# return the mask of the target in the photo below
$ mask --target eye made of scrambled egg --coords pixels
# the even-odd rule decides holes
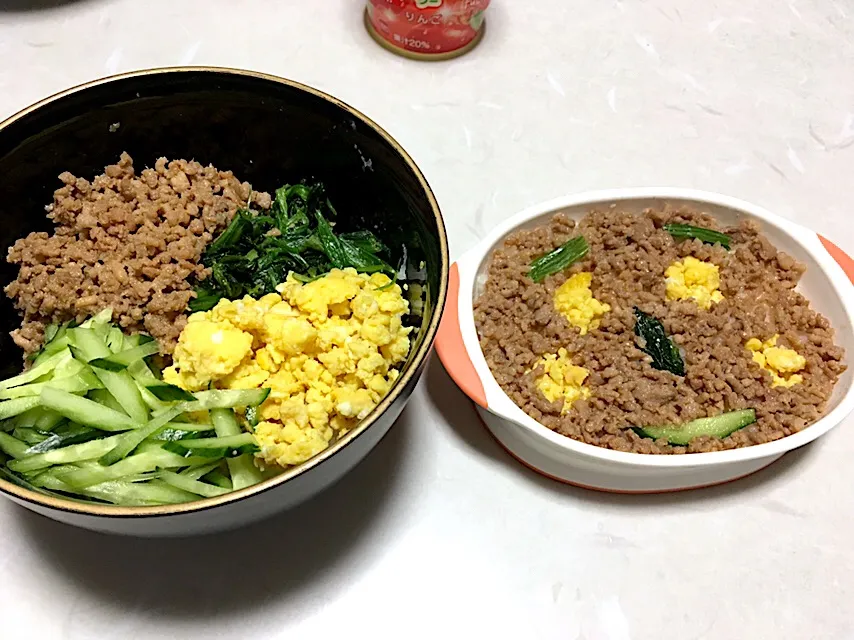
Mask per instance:
[[[560,348],[556,354],[546,354],[535,364],[532,370],[540,366],[544,367],[544,373],[535,380],[536,386],[548,401],[554,402],[560,399],[564,400],[562,414],[566,413],[577,399],[590,397],[590,389],[583,385],[589,373],[585,368],[572,364],[570,355],[565,348]]]
[[[694,300],[699,307],[706,310],[710,309],[713,303],[720,302],[724,297],[720,290],[720,276],[719,267],[712,263],[699,260],[691,256],[687,256],[683,261],[677,261],[670,265],[665,272],[666,280],[666,295],[668,300]]]
[[[269,396],[259,409],[260,422],[254,430],[261,449],[256,455],[260,462],[283,467],[301,463],[326,448],[333,439],[344,434],[370,413],[400,376],[396,366],[405,361],[409,351],[411,327],[403,327],[402,318],[410,309],[400,287],[383,274],[361,274],[350,268],[333,270],[308,284],[297,281],[292,274],[274,292],[256,300],[248,296],[236,301],[222,300],[210,311],[193,314],[181,335],[173,358],[173,366],[164,371],[164,380],[191,391],[212,387],[228,389],[270,388]]]
[[[573,275],[556,290],[554,300],[556,310],[564,316],[571,325],[580,328],[580,335],[585,335],[590,330],[598,327],[600,318],[611,309],[610,305],[601,302],[593,297],[591,290],[592,273],[582,272]]]
[[[764,342],[752,337],[744,346],[752,353],[752,360],[764,370],[770,373],[772,380],[772,387],[790,387],[803,381],[803,376],[797,373],[806,367],[806,359],[794,350],[776,346],[779,335],[776,335]]]

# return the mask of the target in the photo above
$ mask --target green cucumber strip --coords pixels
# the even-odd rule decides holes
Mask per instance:
[[[0,391],[0,400],[28,397],[38,397],[42,390],[48,387],[65,391],[73,394],[84,393],[92,389],[101,387],[102,383],[98,379],[91,371],[82,371],[74,375],[63,378],[23,385]]]
[[[52,431],[58,427],[65,419],[65,418],[56,412],[47,409],[43,409],[41,416],[38,418],[33,426],[40,431]]]
[[[190,454],[208,459],[235,458],[244,454],[253,454],[259,450],[257,444],[253,443],[246,443],[239,446],[214,448],[210,447],[195,449],[187,445],[194,442],[196,439],[188,439],[184,440],[172,441],[163,443],[163,448],[176,454],[185,456]]]
[[[3,427],[0,427],[4,430],[10,430],[16,426],[35,427],[45,415],[50,415],[54,412],[50,412],[39,406],[38,406],[21,414],[16,417],[5,422]],[[41,429],[45,431],[50,429]]]
[[[206,449],[219,449],[223,448],[228,449],[238,448],[247,445],[252,445],[257,446],[255,438],[251,433],[241,433],[236,435],[206,438],[198,438],[178,441],[178,445],[194,452]]]
[[[681,223],[670,223],[663,226],[664,230],[668,232],[675,240],[696,239],[708,244],[721,244],[725,249],[730,250],[732,238],[729,235],[709,229]]]
[[[237,435],[209,438],[196,438],[173,441],[163,445],[165,449],[183,455],[188,453],[211,458],[232,457],[246,453],[253,453],[258,450],[257,442],[252,434],[242,433]]]
[[[157,382],[159,383],[146,385],[147,390],[151,392],[156,398],[162,401],[191,401],[195,399],[193,395],[177,386],[161,382]]]
[[[14,429],[11,435],[31,446],[41,443],[47,439],[49,435],[32,428],[26,427],[19,427]]]
[[[148,419],[149,412],[133,379],[130,374],[119,371],[112,371],[102,368],[93,368],[94,373],[131,418],[140,424]],[[71,330],[75,348],[71,350],[76,356],[88,362],[108,358],[111,354],[110,350],[102,340],[96,336],[93,329],[77,328]]]
[[[229,409],[224,408],[211,410],[210,414],[213,425],[216,432],[219,437],[223,437],[238,436],[244,433],[240,427],[233,411]]]
[[[162,471],[160,478],[162,481],[179,489],[193,493],[203,497],[213,497],[229,493],[230,489],[208,484],[170,471]]]
[[[167,423],[184,412],[183,406],[178,406],[152,419],[144,426],[138,429],[124,433],[119,442],[113,449],[103,456],[99,460],[102,465],[111,465],[116,463],[126,457],[140,444],[146,439],[151,437],[164,428]]]
[[[77,396],[67,392],[47,387],[42,390],[40,397],[34,400],[74,422],[107,431],[122,431],[139,428],[141,425],[128,416],[88,399]],[[6,403],[0,403],[1,408]]]
[[[99,389],[92,389],[87,395],[88,398],[98,403],[121,413],[126,413],[122,407],[122,406],[107,389],[103,388]]]
[[[531,263],[528,275],[535,282],[540,282],[548,276],[563,270],[585,257],[589,251],[589,245],[583,236],[576,236],[561,246],[547,254],[535,260]]]
[[[715,416],[697,419],[681,425],[670,425],[651,427],[637,427],[633,429],[639,436],[655,439],[664,439],[674,445],[688,445],[693,438],[704,436],[719,438],[724,438],[738,430],[756,422],[755,409],[733,411]]]
[[[201,405],[200,409],[221,409],[260,405],[266,399],[270,392],[270,388],[261,388],[263,389],[241,390],[216,390],[202,391],[194,393],[195,400]]]
[[[47,380],[51,378],[56,379],[75,375],[88,370],[89,368],[83,363],[73,357],[71,350],[70,346],[67,352],[72,357],[63,359],[58,363],[51,376],[47,376]],[[38,380],[41,381],[45,381],[45,377]]]
[[[16,459],[25,457],[28,447],[27,443],[21,441],[11,435],[4,432],[0,432],[0,451]],[[8,464],[13,464],[13,461]]]
[[[80,326],[86,328],[93,328],[109,324],[112,319],[112,309],[108,308],[107,307],[82,323]]]
[[[17,473],[24,473],[46,468],[54,465],[65,464],[97,459],[115,447],[122,435],[115,435],[104,438],[71,445],[32,455],[20,460],[13,461],[8,463],[9,468]]]
[[[154,506],[166,504],[175,504],[197,500],[199,496],[176,488],[170,485],[153,480],[141,483],[123,480],[107,482],[81,489],[76,489],[54,476],[43,473],[44,477],[38,475],[35,480],[41,488],[93,498],[118,505],[127,506]]]
[[[70,336],[66,333],[63,333],[63,335],[54,339],[51,343],[45,346],[31,361],[31,366],[35,367],[40,365],[61,351],[68,348],[71,342]]]
[[[71,354],[66,350],[64,350],[48,357],[40,364],[32,367],[28,370],[18,375],[0,382],[0,389],[7,389],[21,385],[27,384],[46,374],[51,373],[62,360],[71,358]]]
[[[98,336],[94,329],[86,328],[81,325],[80,327],[68,330],[72,340],[71,350],[73,354],[86,362],[98,358],[103,358],[108,357],[111,353],[103,338]]]
[[[112,371],[94,368],[94,373],[123,409],[125,413],[138,423],[144,424],[149,419],[149,409],[142,397],[135,381],[130,374],[125,371]]]
[[[229,491],[233,491],[233,486],[231,480],[226,476],[217,470],[216,470],[209,473],[202,478],[202,480],[223,488]]]
[[[99,430],[86,427],[73,423],[69,423],[43,441],[30,447],[26,452],[28,456],[43,453],[64,447],[89,441],[103,436],[103,432]]]
[[[57,335],[59,331],[60,327],[55,323],[50,323],[45,328],[43,344],[49,344]]]
[[[220,465],[220,460],[207,464],[194,467],[191,467],[180,472],[181,475],[191,479],[197,480],[218,468]]]
[[[147,334],[138,333],[124,336],[123,350],[128,350],[144,344],[154,342],[154,338]]]
[[[96,358],[88,363],[93,366],[115,371],[125,369],[133,363],[144,358],[158,353],[159,349],[157,343],[152,341],[140,345],[129,349],[124,350],[104,358]]]
[[[106,339],[106,343],[111,352],[115,354],[122,350],[124,341],[122,331],[116,325],[109,328]]]
[[[228,458],[227,462],[234,490],[240,489],[260,483],[266,478],[263,473],[254,465],[254,453],[247,453],[235,458]]]
[[[129,364],[127,368],[128,372],[133,376],[135,380],[145,383],[152,383],[152,384],[160,382],[158,378],[153,373],[145,361],[140,359]]]
[[[128,366],[127,370],[137,383],[138,388],[144,401],[152,411],[160,411],[166,409],[169,405],[158,399],[152,392],[147,389],[147,384],[155,385],[160,384],[160,380],[154,375],[149,367],[144,360],[137,360]]]
[[[166,426],[167,429],[172,429],[176,431],[198,433],[215,431],[215,429],[213,425],[209,423],[203,423],[176,421],[171,421]]]
[[[227,462],[234,490],[241,489],[259,483],[264,479],[261,472],[253,463],[254,456],[248,453],[234,458],[229,458]],[[232,410],[226,409],[216,409],[211,411],[211,418],[217,433],[221,437],[231,437],[238,436],[242,431]]]
[[[107,358],[95,358],[87,363],[94,368],[115,372],[124,371],[127,367],[126,365],[118,364],[113,362]]]
[[[60,479],[76,489],[81,489],[104,482],[120,479],[125,476],[153,471],[157,469],[178,468],[198,464],[201,458],[186,458],[158,447],[139,451],[133,455],[108,466],[102,466],[98,469],[88,468],[70,472],[62,475]]]
[[[0,402],[0,420],[5,420],[21,414],[40,405],[40,401],[39,397],[24,397]]]
[[[259,421],[259,412],[257,406],[248,406],[245,411],[245,417],[248,424],[254,429],[257,425]]]
[[[137,387],[143,400],[152,412],[160,412],[169,408],[170,404],[160,400],[138,380],[136,380]]]
[[[149,439],[167,442],[177,441],[187,439],[191,439],[201,437],[214,437],[215,433],[212,429],[208,431],[193,431],[177,428],[168,425],[184,424],[178,423],[170,422],[160,431],[149,437]]]

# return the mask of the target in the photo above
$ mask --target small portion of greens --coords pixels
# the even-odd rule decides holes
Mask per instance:
[[[709,229],[678,223],[664,224],[664,230],[668,232],[675,240],[680,241],[686,239],[697,239],[708,244],[719,244],[729,251],[731,244],[731,237],[726,234]]]
[[[685,368],[683,360],[677,347],[666,334],[664,327],[658,319],[634,307],[634,312],[636,319],[634,331],[645,343],[640,349],[652,358],[652,366],[659,370],[667,371],[679,376],[685,376]]]
[[[190,311],[210,310],[221,298],[235,299],[248,295],[256,298],[275,291],[275,287],[283,282],[292,270],[305,281],[316,279],[333,268],[351,267],[362,273],[384,272],[393,278],[397,271],[379,256],[389,251],[370,231],[335,234],[331,220],[337,213],[326,196],[322,185],[284,185],[277,189],[269,212],[258,212],[247,209],[239,210],[230,224],[207,248],[202,257],[202,263],[211,269],[211,275],[196,287],[197,297],[189,303]]]
[[[561,246],[547,254],[533,261],[530,266],[529,277],[535,282],[540,282],[550,275],[560,272],[586,256],[589,251],[589,246],[584,236],[578,236],[571,239]]]

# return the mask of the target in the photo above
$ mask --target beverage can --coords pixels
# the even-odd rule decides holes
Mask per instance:
[[[485,12],[491,0],[368,0],[365,15],[366,26],[374,39],[387,49],[410,58],[426,60],[442,60],[461,55],[472,49],[483,37],[485,26]]]

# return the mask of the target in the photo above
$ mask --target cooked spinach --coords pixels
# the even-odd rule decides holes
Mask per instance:
[[[275,287],[285,280],[289,271],[299,275],[302,281],[312,281],[333,268],[351,267],[362,273],[384,272],[393,278],[396,272],[380,255],[389,253],[385,245],[367,230],[336,234],[331,220],[337,215],[321,184],[293,184],[277,189],[269,211],[258,212],[250,209],[240,209],[229,225],[207,248],[202,257],[202,263],[211,270],[210,276],[195,287],[197,297],[189,303],[190,311],[210,310],[221,298],[234,299],[249,295],[256,298],[275,291]]]
[[[641,311],[638,307],[634,307],[634,313],[636,320],[634,329],[636,334],[643,339],[644,343],[641,350],[652,358],[652,366],[659,370],[668,371],[679,376],[685,376],[685,369],[683,360],[677,347],[667,335],[661,322],[654,317]]]

